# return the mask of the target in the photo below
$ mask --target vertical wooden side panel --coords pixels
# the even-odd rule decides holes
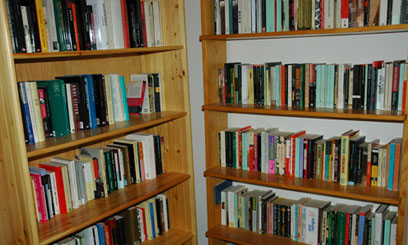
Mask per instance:
[[[5,2],[0,0],[0,103],[0,113],[1,117],[0,124],[0,170],[1,174],[0,183],[0,197],[4,200],[0,202],[0,235],[1,243],[8,244],[33,244],[38,243],[38,238],[31,181],[28,170],[28,166],[25,149],[24,136],[21,116],[19,106],[17,87],[15,81],[16,80],[12,57],[11,45],[9,37]]]
[[[201,1],[201,13],[202,35],[213,35],[215,34],[214,25],[214,1],[202,0]]]
[[[204,95],[204,104],[214,103],[219,101],[218,94],[218,69],[223,68],[226,61],[226,42],[222,40],[203,40],[202,43],[203,63]]]

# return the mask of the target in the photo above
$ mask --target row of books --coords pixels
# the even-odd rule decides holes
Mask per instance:
[[[214,25],[215,35],[226,34],[255,33],[266,32],[274,32],[317,29],[325,29],[359,27],[370,26],[402,24],[408,23],[408,5],[406,0],[375,0],[371,1],[363,0],[332,1],[322,0],[216,0],[214,3]]]
[[[136,84],[139,89],[138,94],[134,95],[134,89],[126,91],[125,78],[117,74],[112,74],[104,75],[100,74],[74,75],[58,77],[54,80],[23,82],[19,82],[19,90],[21,110],[25,134],[27,143],[32,143],[41,142],[50,137],[58,137],[67,135],[82,130],[90,129],[111,124],[122,121],[129,120],[129,114],[133,114],[159,112],[161,110],[160,77],[156,72],[149,74],[132,74],[130,78],[135,81],[128,84]]]
[[[331,137],[326,140],[321,134],[307,134],[305,130],[297,132],[287,132],[281,131],[277,128],[258,128],[254,129],[250,126],[240,128],[229,128],[219,132],[219,158],[221,166],[268,174],[285,175],[298,178],[319,179],[326,181],[338,182],[342,185],[358,185],[383,187],[392,190],[398,190],[402,149],[402,138],[395,138],[387,144],[381,144],[378,139],[366,143],[366,137],[361,135],[359,130],[350,130],[338,136]]]
[[[239,104],[249,104],[307,108],[327,108],[401,111],[405,111],[406,87],[408,76],[408,63],[404,60],[398,60],[391,62],[381,60],[368,64],[315,64],[311,63],[301,64],[283,64],[279,61],[257,65],[236,63],[225,63],[224,68],[220,68],[218,74],[218,95],[220,103]]]
[[[168,200],[165,194],[160,194],[139,204],[131,207],[113,216],[86,228],[75,234],[65,238],[53,244],[56,245],[66,245],[89,244],[101,245],[128,244],[139,244],[142,242],[154,239],[170,229]]]
[[[262,234],[271,234],[290,238],[295,241],[311,244],[359,244],[396,244],[397,223],[398,217],[395,211],[390,211],[389,205],[383,204],[374,209],[372,205],[359,206],[339,203],[332,205],[331,201],[323,201],[305,197],[297,200],[279,197],[272,190],[250,190],[241,184],[227,187],[221,191],[221,224],[234,228],[241,228]]]
[[[10,34],[14,53],[54,52],[63,51],[92,50],[162,46],[162,29],[160,0],[26,0],[6,0],[6,5]]]
[[[100,148],[86,147],[80,148],[78,156],[74,160],[54,157],[48,162],[41,163],[36,166],[30,166],[30,174],[32,181],[37,213],[38,221],[45,222],[54,216],[60,214],[65,214],[85,204],[91,200],[106,197],[111,193],[130,185],[140,183],[146,180],[150,180],[163,173],[164,169],[163,153],[164,147],[164,140],[161,136],[142,133],[135,133],[126,136],[124,139],[116,139],[110,144]]]

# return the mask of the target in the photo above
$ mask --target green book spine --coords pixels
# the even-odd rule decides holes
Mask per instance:
[[[111,155],[110,151],[106,151],[108,152],[104,152],[105,158],[107,177],[108,175],[108,181],[109,185],[108,192],[109,193],[113,192],[114,188],[113,178],[112,167],[112,162]]]
[[[57,37],[60,49],[60,51],[67,51],[66,41],[65,36],[65,30],[63,18],[62,4],[61,0],[53,0],[54,5],[55,19],[55,23],[57,31]]]
[[[65,88],[64,82],[61,80],[52,80],[48,81],[37,81],[37,87],[48,87],[50,109],[51,111],[51,119],[53,127],[54,132],[54,136],[57,137],[64,136],[70,134],[69,125]]]
[[[338,217],[337,222],[338,227],[337,228],[337,238],[338,244],[345,244],[345,224],[346,214],[342,212],[338,212]]]

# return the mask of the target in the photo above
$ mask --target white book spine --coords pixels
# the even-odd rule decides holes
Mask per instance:
[[[230,227],[234,227],[235,223],[234,212],[234,193],[230,191],[228,193],[228,202],[227,200],[228,206],[228,226]]]
[[[304,209],[306,213],[305,214],[306,218],[304,228],[308,231],[302,234],[305,238],[305,243],[316,245],[318,244],[318,231],[319,217],[319,213],[318,209],[309,207],[307,207]]]
[[[227,222],[227,195],[226,191],[221,191],[221,225],[228,225]]]
[[[31,82],[24,82],[24,86],[26,91],[27,101],[29,109],[30,118],[32,126],[33,134],[34,138],[34,142],[39,142],[38,134],[37,130],[36,121],[34,115],[33,103],[32,99],[30,86],[29,83]]]
[[[113,46],[112,48],[120,49],[124,48],[124,40],[123,31],[122,18],[121,5],[120,0],[110,0],[111,5],[111,9],[113,29]]]
[[[71,133],[75,133],[75,124],[74,119],[73,106],[72,101],[71,88],[71,84],[67,83],[66,85],[65,83],[66,91],[67,105],[69,121],[69,125],[70,131]]]
[[[220,148],[219,146],[220,150],[220,164],[222,167],[226,167],[226,161],[225,144],[225,131],[220,131]]]
[[[248,65],[242,65],[241,69],[242,87],[242,104],[248,104],[249,102],[248,84]]]
[[[27,11],[27,10],[26,6],[21,6],[21,13],[23,26],[24,32],[25,41],[27,53],[33,53],[33,49],[32,42],[30,35],[30,30],[28,22]]]
[[[160,1],[158,0],[152,0],[153,14],[154,35],[155,46],[161,46],[163,45],[162,38],[162,23],[161,12]]]
[[[325,1],[324,6],[324,29],[333,29],[334,27],[334,1],[332,0],[323,0]]]
[[[402,1],[400,0],[393,0],[392,5],[393,3],[392,10],[392,16],[391,23],[392,25],[399,24],[400,24],[401,13],[402,9]]]
[[[387,25],[387,14],[388,0],[382,0],[380,1],[379,20],[379,25]]]
[[[59,43],[57,38],[57,34],[55,21],[55,17],[53,0],[43,0],[43,6],[45,10],[44,13],[46,21],[47,37],[48,51],[51,52],[58,52],[59,50]]]
[[[108,27],[107,22],[106,9],[106,5],[105,1],[95,0],[87,0],[87,4],[92,6],[93,14],[94,18],[95,34],[96,46],[98,50],[110,49],[109,48]]]
[[[383,213],[375,213],[375,228],[374,239],[371,240],[374,240],[374,245],[381,245],[382,240],[383,236]]]
[[[50,176],[51,182],[52,200],[53,198],[54,209],[55,215],[60,214],[59,203],[58,196],[58,192],[56,182],[55,172],[48,172]]]
[[[219,0],[214,0],[214,10],[215,28],[215,34],[217,35],[221,35],[221,20],[220,5]]]
[[[261,31],[262,33],[262,6],[261,1],[257,0],[256,3],[256,32],[260,33]]]
[[[344,109],[344,78],[345,66],[344,64],[340,64],[339,66],[338,79],[338,101],[337,105],[338,109]]]
[[[122,103],[123,104],[121,92],[120,88],[119,75],[115,74],[112,74],[111,77],[112,100],[113,105],[114,119],[116,121],[123,121],[125,120],[124,116],[123,107]]]
[[[252,33],[256,33],[257,32],[256,25],[256,1],[254,0],[250,0],[251,2],[251,31]]]

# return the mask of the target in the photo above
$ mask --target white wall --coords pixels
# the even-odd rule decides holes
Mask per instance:
[[[275,61],[280,61],[284,63],[321,62],[351,63],[355,64],[371,62],[375,60],[384,60],[388,61],[407,58],[408,48],[408,33],[397,33],[390,35],[381,34],[369,35],[316,37],[310,38],[283,38],[271,40],[230,41],[227,45],[227,58],[229,62],[237,61],[248,63],[261,63]],[[205,233],[207,227],[205,178],[203,176],[205,165],[204,118],[201,106],[203,104],[202,63],[201,45],[198,39],[201,33],[200,12],[200,0],[189,0],[185,1],[186,11],[187,36],[192,122],[196,193],[198,238],[199,244],[207,244]],[[255,127],[277,127],[286,131],[293,131],[304,129],[311,133],[320,133],[327,137],[338,135],[349,129],[360,129],[362,135],[366,135],[368,141],[379,137],[382,143],[386,143],[394,137],[402,136],[402,124],[394,123],[383,123],[345,120],[331,120],[249,115],[237,114],[229,114],[229,126],[238,126],[251,125]],[[298,193],[287,191],[279,191],[279,195],[284,195],[288,197],[298,197]],[[324,199],[339,200],[328,197],[318,196]]]
[[[203,95],[202,57],[201,44],[199,41],[199,37],[201,34],[201,19],[200,0],[187,0],[185,3],[185,15],[186,21],[187,43],[190,89],[190,97],[193,145],[194,169],[197,218],[197,230],[198,244],[208,244],[205,234],[207,230],[207,216],[206,193],[206,183],[203,174],[205,170],[205,149],[204,126],[204,115],[200,108],[204,104]]]

